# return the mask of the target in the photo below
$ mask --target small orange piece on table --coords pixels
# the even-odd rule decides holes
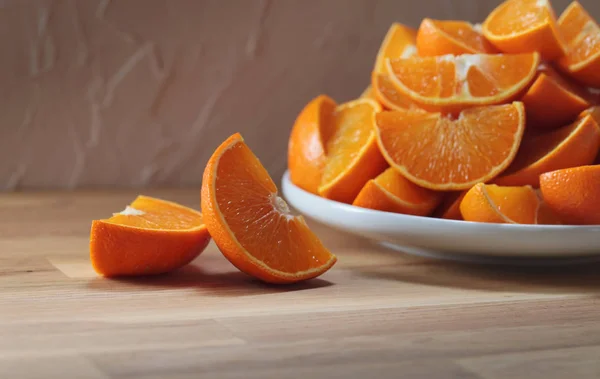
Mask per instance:
[[[460,211],[465,221],[492,223],[533,224],[556,224],[558,219],[549,212],[543,210],[543,202],[531,186],[507,187],[498,186],[493,184],[478,183],[467,192],[460,204]]]
[[[528,135],[524,138],[516,158],[511,166],[499,177],[494,180],[495,184],[506,186],[517,186],[530,185],[535,188],[539,188],[539,175],[549,171],[592,164],[600,148],[600,128],[590,114],[564,127],[546,133]]]
[[[319,95],[308,103],[297,117],[291,132],[288,144],[288,167],[290,174],[290,180],[299,187],[309,192],[316,194],[321,178],[326,156],[326,142],[334,133],[334,127],[333,116],[336,105],[335,101],[325,95]]]
[[[565,77],[549,66],[542,64],[538,70],[539,73],[536,79],[521,100],[525,105],[528,127],[539,129],[552,129],[569,124],[583,111],[590,107],[591,94],[587,90],[571,80]]]
[[[210,241],[210,236],[200,212],[172,202],[139,195],[124,211],[114,214],[110,219],[92,221],[90,241],[90,255],[92,266],[97,273],[107,277],[162,274],[184,266],[193,260],[203,251]]]
[[[434,20],[426,17],[422,21],[417,33],[416,40],[416,44],[419,56],[436,56],[449,54],[454,55],[482,53],[491,54],[498,52],[496,48],[486,40],[486,39],[475,26],[465,21],[439,20]]]
[[[558,27],[554,10],[548,0],[507,0],[502,3],[490,13],[482,25],[483,35],[494,45],[503,52],[512,54],[538,51],[544,60],[554,60],[564,55],[565,49],[564,42]]]
[[[390,167],[385,171],[374,179],[368,181],[356,198],[353,203],[355,206],[383,211],[413,215],[422,216],[426,216],[430,214],[440,202],[442,195],[440,192],[432,191],[421,187],[411,182],[405,178],[393,168]]]
[[[327,147],[328,154],[323,172],[322,180],[318,190],[319,195],[326,198],[345,203],[351,204],[363,187],[369,180],[374,178],[386,169],[387,165],[377,146],[375,128],[375,115],[382,110],[380,104],[370,99],[359,99],[337,106],[335,113],[335,134],[329,141]]]
[[[511,104],[470,108],[463,111],[456,120],[446,117],[439,113],[429,113],[406,110],[391,111],[378,113],[376,120],[378,144],[387,162],[408,179],[419,186],[435,190],[465,190],[480,182],[489,181],[509,166],[516,154],[524,132],[525,122],[525,113],[522,103],[515,102]]]
[[[591,87],[600,87],[600,27],[596,21],[586,12],[579,2],[575,1],[568,6],[559,19],[558,24],[566,42],[566,55],[559,60],[560,66],[571,76],[580,82]]]
[[[205,222],[213,239],[225,257],[240,270],[263,281],[273,283],[292,283],[316,277],[324,273],[336,263],[336,257],[325,248],[317,236],[310,230],[303,217],[293,216],[284,200],[278,196],[277,188],[264,167],[243,140],[240,134],[234,134],[218,147],[209,160],[204,172],[201,194],[201,203]]]
[[[583,224],[600,225],[600,165],[589,165],[552,171],[540,175],[540,188],[543,198],[550,208],[566,222],[572,224]]]
[[[456,112],[470,106],[478,106],[502,103],[518,97],[534,79],[540,60],[538,53],[513,54],[512,55],[466,54],[458,56],[414,57],[403,59],[386,60],[388,74],[398,92],[407,96],[422,108],[434,111],[440,110],[450,112]]]
[[[381,45],[377,55],[375,65],[371,77],[371,87],[376,98],[386,109],[406,109],[414,107],[414,103],[405,95],[398,92],[389,78],[386,70],[385,63],[386,59],[407,58],[416,54],[417,50],[415,45],[416,39],[416,30],[399,23],[393,23],[389,29]]]

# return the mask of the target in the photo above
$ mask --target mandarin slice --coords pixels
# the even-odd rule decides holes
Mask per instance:
[[[486,40],[477,27],[465,21],[441,20],[434,20],[426,17],[422,21],[417,33],[416,40],[416,44],[419,56],[436,56],[449,54],[454,55],[482,53],[492,54],[497,52],[496,48]]]

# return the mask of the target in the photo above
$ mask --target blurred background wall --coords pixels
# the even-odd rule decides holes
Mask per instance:
[[[0,190],[190,186],[200,184],[204,165],[214,148],[230,134],[240,131],[273,176],[279,178],[286,166],[287,138],[294,119],[305,103],[318,94],[326,93],[340,102],[357,97],[368,84],[370,72],[378,47],[389,25],[397,21],[417,27],[423,17],[481,22],[500,0],[81,0],[0,0]],[[600,0],[581,0],[583,4],[596,18],[600,18]],[[569,0],[552,0],[558,14],[567,6]]]

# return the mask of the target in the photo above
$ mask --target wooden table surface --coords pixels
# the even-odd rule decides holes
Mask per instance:
[[[223,378],[555,378],[600,378],[600,264],[551,268],[521,268],[450,263],[409,256],[379,248],[367,242],[313,225],[328,247],[338,255],[339,263],[320,279],[289,287],[266,286],[236,271],[212,244],[197,260],[177,273],[151,278],[112,280],[96,277],[88,261],[88,242],[90,221],[123,209],[135,196],[135,192],[77,193],[32,193],[0,195],[0,378]],[[200,191],[145,191],[146,195],[157,196],[198,207]]]

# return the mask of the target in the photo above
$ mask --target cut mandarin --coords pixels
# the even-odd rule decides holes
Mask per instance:
[[[90,241],[90,255],[92,266],[98,274],[109,277],[159,274],[168,272],[186,265],[198,256],[206,247],[211,239],[200,212],[172,202],[139,195],[124,211],[114,214],[110,219],[92,221]]]
[[[309,228],[302,216],[292,216],[284,200],[278,196],[277,188],[264,167],[238,134],[234,134],[218,147],[209,160],[204,172],[201,195],[201,201],[205,223],[213,239],[225,257],[240,270],[263,281],[273,283],[290,283],[317,277],[333,266],[337,258],[327,250],[318,238]]]
[[[378,99],[371,85],[369,85],[361,94],[359,97],[359,98],[364,99],[370,99],[376,101],[378,101]]]
[[[497,52],[497,49],[490,44],[480,32],[470,23],[462,21],[444,21],[425,18],[421,23],[416,36],[416,44],[419,56],[436,56],[449,54],[454,55],[482,53],[492,54]]]
[[[374,179],[368,181],[356,198],[353,203],[355,206],[383,211],[413,215],[422,216],[426,216],[430,214],[440,202],[442,194],[438,192],[429,190],[418,186],[405,178],[393,168],[389,168]]]
[[[448,55],[435,57],[413,57],[404,59],[386,60],[387,68],[391,79],[398,92],[407,96],[421,107],[428,110],[459,111],[469,106],[497,104],[508,101],[518,96],[531,83],[535,76],[539,62],[539,55],[535,53],[508,55],[468,54],[457,56]]]
[[[434,213],[434,217],[453,220],[463,220],[462,216],[460,212],[460,204],[467,192],[467,190],[462,191],[448,192],[445,198],[441,204],[438,208]]]
[[[524,138],[516,158],[511,166],[499,177],[494,180],[495,184],[506,186],[517,186],[530,185],[535,188],[539,188],[539,175],[549,171],[591,164],[596,156],[600,147],[600,128],[590,114],[564,127],[542,134],[529,134]]]
[[[344,104],[337,107],[335,113],[335,134],[329,141],[327,148],[328,154],[323,173],[321,184],[318,190],[319,196],[345,203],[352,203],[365,184],[385,170],[387,165],[377,146],[375,128],[375,115],[382,110],[378,102],[367,99],[359,99]]]
[[[540,190],[545,201],[552,210],[564,221],[571,224],[585,224],[600,225],[600,165],[590,165],[552,171],[540,175]]]
[[[321,178],[326,156],[326,143],[334,132],[333,116],[336,105],[335,101],[325,95],[320,95],[309,102],[297,117],[291,132],[288,144],[288,167],[290,174],[290,180],[299,187],[316,195]]]
[[[511,163],[516,154],[524,132],[525,118],[523,105],[519,101],[512,104],[470,108],[463,111],[456,120],[437,113],[414,112],[409,110],[381,112],[376,117],[378,145],[388,163],[408,179],[419,186],[435,190],[465,190],[479,182],[485,182],[495,177]]]
[[[465,195],[460,204],[460,209],[462,216],[465,221],[492,223],[533,224],[554,224],[558,223],[558,219],[549,212],[536,192],[531,186],[505,187],[489,184],[478,183],[469,190]]]
[[[555,70],[549,66],[541,64],[538,70],[539,73],[536,79],[521,100],[525,105],[528,127],[539,129],[553,129],[567,124],[573,121],[579,114],[590,106],[591,94],[584,88],[564,77]]]
[[[416,54],[417,50],[415,44],[416,31],[413,29],[398,23],[393,23],[387,33],[378,52],[376,61],[371,78],[371,87],[376,98],[386,109],[405,109],[414,107],[414,103],[404,94],[398,92],[389,78],[386,70],[385,63],[386,59],[407,58]]]
[[[564,42],[558,27],[554,10],[548,0],[507,0],[492,11],[482,25],[482,31],[484,36],[501,51],[514,54],[538,51],[545,60],[554,60],[564,55]]]
[[[566,53],[564,57],[559,60],[560,66],[571,76],[586,85],[593,87],[600,87],[600,28],[598,24],[585,10],[580,3],[573,1],[563,13],[558,21],[560,29],[566,41]]]

